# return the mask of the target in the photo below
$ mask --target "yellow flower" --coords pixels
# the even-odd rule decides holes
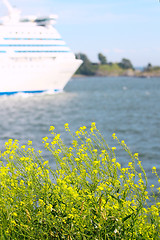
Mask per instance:
[[[32,141],[29,140],[28,142],[28,146],[32,145]]]
[[[135,152],[134,156],[137,160],[138,159],[138,155],[140,154],[136,153]]]
[[[74,148],[78,145],[78,142],[75,140],[73,140],[72,144]]]
[[[53,205],[49,204],[46,206],[46,210],[49,212],[53,211],[52,210],[52,206]]]
[[[98,186],[97,189],[97,191],[103,191],[104,189],[104,187],[100,186]]]
[[[121,142],[122,145],[125,145],[125,143],[123,139]]]
[[[131,162],[129,162],[128,165],[130,167],[134,164]]]
[[[112,147],[112,151],[116,150],[116,147]]]
[[[117,162],[116,165],[118,168],[119,169],[121,169],[121,164]]]
[[[11,220],[11,224],[16,225],[16,222],[13,220]]]
[[[93,166],[96,166],[100,164],[100,161],[95,160],[97,161],[93,161]]]
[[[113,139],[116,139],[117,138],[115,133],[113,133],[112,136]]]
[[[96,153],[97,153],[97,149],[93,149],[93,152]]]
[[[95,122],[92,122],[91,125],[91,127],[95,127],[96,126]]]
[[[12,215],[15,217],[17,217],[17,213],[15,212],[14,211]]]
[[[55,127],[54,126],[50,126],[49,132],[50,131],[54,131]]]
[[[70,131],[69,126],[69,124],[67,122],[64,126],[66,131]]]
[[[39,199],[39,204],[40,206],[44,206],[45,204],[43,200],[41,199]]]
[[[156,173],[156,167],[154,165],[152,168],[152,173]]]
[[[96,131],[96,126],[95,122],[92,122],[90,130],[92,134],[95,129]]]
[[[80,133],[80,131],[77,131],[75,133],[77,137]]]
[[[93,141],[89,138],[87,138],[86,141],[86,143],[89,143]]]
[[[45,143],[45,147],[46,149],[49,145],[49,143]]]
[[[68,217],[72,219],[74,218],[74,215],[72,214],[68,214]]]
[[[46,161],[42,164],[44,165],[48,164],[48,161]]]
[[[63,126],[66,128],[68,128],[69,124],[67,123]]]
[[[48,137],[45,137],[41,139],[44,141],[45,143],[48,139]]]

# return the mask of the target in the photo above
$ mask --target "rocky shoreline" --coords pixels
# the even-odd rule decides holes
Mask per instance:
[[[128,77],[136,77],[145,78],[160,77],[160,70],[156,71],[144,71],[129,69],[121,71],[98,71],[92,76],[113,77],[117,77],[121,76]],[[74,77],[84,77],[88,75],[79,74],[75,74]]]

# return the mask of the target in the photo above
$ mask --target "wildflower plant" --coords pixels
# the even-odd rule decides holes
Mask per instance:
[[[79,128],[73,135],[70,130],[68,124],[65,124],[65,131],[72,136],[72,143],[69,148],[64,144],[59,134],[56,133],[53,126],[50,127],[52,138],[50,142],[47,136],[43,138],[44,148],[51,153],[52,157],[50,161],[43,158],[40,151],[36,152],[32,146],[32,142],[30,140],[27,146],[20,146],[17,140],[8,140],[5,145],[5,151],[1,153],[0,172],[0,239],[37,239],[41,240],[46,239],[79,239],[83,240],[88,239],[102,240],[107,239],[159,239],[160,233],[160,215],[159,217],[160,203],[155,193],[152,197],[152,202],[149,194],[147,191],[147,177],[139,159],[138,153],[132,154],[123,140],[121,143],[114,133],[112,138],[128,153],[129,161],[126,160],[126,167],[122,167],[117,160],[115,147],[109,147],[97,129],[94,122],[88,130],[85,126]],[[51,169],[51,161],[56,161],[57,169]],[[151,171],[157,176],[159,183],[160,179],[154,166]],[[156,189],[160,192],[160,188]]]

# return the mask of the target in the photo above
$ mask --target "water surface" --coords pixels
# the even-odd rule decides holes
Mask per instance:
[[[60,133],[66,144],[70,145],[70,138],[65,134],[63,125],[68,122],[72,131],[76,131],[81,126],[86,125],[88,128],[92,122],[96,122],[97,127],[103,134],[110,146],[116,145],[111,138],[114,131],[120,139],[124,139],[127,144],[133,152],[139,152],[143,165],[147,172],[150,182],[155,183],[155,179],[151,173],[151,169],[153,165],[160,169],[159,165],[160,161],[160,83],[160,78],[154,78],[104,77],[74,78],[67,85],[63,93],[53,95],[41,94],[35,95],[23,94],[19,94],[11,96],[0,96],[0,148],[3,149],[5,141],[11,138],[20,140],[21,144],[27,143],[28,140],[32,140],[35,147],[40,148],[42,144],[41,138],[49,134],[49,129],[50,125],[55,125],[57,133]],[[122,152],[121,160],[123,164],[126,160],[126,156]]]

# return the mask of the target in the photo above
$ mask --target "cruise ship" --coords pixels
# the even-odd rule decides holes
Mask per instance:
[[[57,17],[56,15],[50,15],[46,17],[38,17],[34,16],[22,17],[19,10],[12,7],[8,0],[2,0],[8,10],[8,16],[5,16],[0,19],[0,95],[5,94],[12,94],[22,92],[26,93],[57,92],[62,91],[64,87],[75,72],[82,63],[81,59],[76,59],[75,56],[55,28],[55,25]]]

